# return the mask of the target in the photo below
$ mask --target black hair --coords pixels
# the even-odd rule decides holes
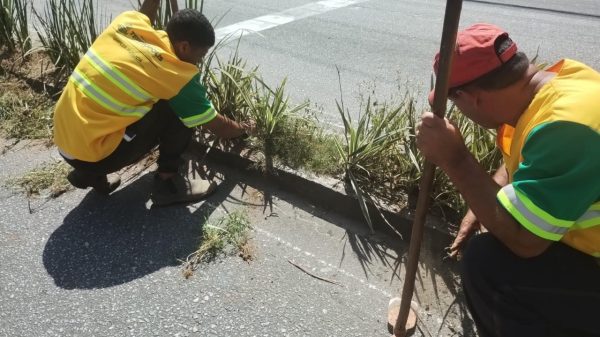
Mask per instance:
[[[186,41],[196,47],[212,47],[215,43],[215,33],[211,24],[205,16],[197,10],[191,9],[183,9],[174,14],[168,22],[166,30],[171,42],[177,42]]]
[[[521,79],[529,67],[530,61],[524,52],[518,52],[506,62],[499,67],[484,75],[466,84],[450,89],[449,94],[450,96],[454,95],[457,91],[470,86],[480,88],[486,90],[496,90],[503,89],[515,83]],[[496,55],[500,55],[512,45],[513,41],[507,36],[500,36],[495,42]]]

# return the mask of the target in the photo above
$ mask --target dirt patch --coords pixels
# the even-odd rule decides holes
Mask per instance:
[[[26,82],[38,91],[43,91],[50,88],[55,89],[61,89],[62,86],[59,87],[57,69],[47,54],[41,51],[35,51],[24,55],[19,52],[11,54],[4,54],[0,59],[0,73]]]
[[[53,121],[53,111],[56,99],[62,86],[53,81],[55,68],[45,54],[41,52],[36,52],[24,57],[19,52],[9,55],[3,54],[0,60],[0,135],[5,138],[24,139],[49,139],[52,133]]]
[[[254,242],[250,240],[248,240],[239,247],[240,251],[238,255],[241,258],[246,262],[250,263],[250,262],[255,260],[257,250],[256,246]]]
[[[251,186],[246,186],[245,191],[246,200],[251,203],[254,204],[260,204],[264,202],[264,198],[265,198],[264,192],[261,191]]]
[[[148,170],[154,170],[156,167],[156,163],[158,159],[158,150],[156,148],[146,155],[139,161],[118,171],[118,173],[120,176],[123,184],[127,184],[129,182],[139,178],[142,175]]]

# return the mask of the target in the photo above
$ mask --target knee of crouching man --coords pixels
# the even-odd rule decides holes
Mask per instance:
[[[504,254],[504,251],[508,252],[506,247],[490,233],[483,233],[472,237],[468,242],[465,248],[461,262],[461,275],[463,279],[467,278],[482,277],[494,271],[497,265],[493,262],[498,258],[499,254]]]

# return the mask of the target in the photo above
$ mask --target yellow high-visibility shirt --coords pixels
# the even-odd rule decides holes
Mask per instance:
[[[548,240],[559,241],[588,254],[600,257],[600,73],[581,63],[571,60],[562,60],[547,70],[556,73],[555,77],[541,88],[513,128],[507,125],[500,128],[498,135],[499,146],[502,151],[509,176],[509,184],[502,188],[497,196],[500,203],[521,225],[533,233]]]
[[[147,16],[137,11],[128,11],[115,18],[108,27],[95,41],[74,70],[55,108],[54,115],[54,140],[61,153],[70,158],[90,162],[97,162],[111,154],[122,140],[126,127],[143,117],[159,99],[167,100],[177,115],[188,128],[209,122],[217,115],[206,94],[206,90],[200,82],[199,70],[197,66],[178,59],[167,36],[166,32],[153,29]]]

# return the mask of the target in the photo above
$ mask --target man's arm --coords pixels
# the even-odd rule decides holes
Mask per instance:
[[[458,232],[450,248],[449,255],[451,257],[457,257],[460,252],[467,241],[477,230],[481,229],[482,225],[470,207],[460,223]],[[508,184],[508,175],[505,164],[503,162],[495,173],[492,178],[496,183],[502,187]]]
[[[485,225],[486,229],[506,245],[513,253],[524,258],[536,256],[544,252],[550,245],[552,241],[541,238],[523,227],[511,216],[497,200],[496,196],[501,187],[493,178],[489,176],[472,155],[467,152],[461,161],[442,167],[446,173],[460,192],[472,211],[480,222]]]
[[[430,113],[423,114],[422,122],[418,128],[418,136],[417,140],[419,147],[426,158],[443,169],[460,192],[472,211],[477,215],[477,219],[496,237],[501,241],[515,254],[522,257],[531,257],[539,255],[547,249],[552,242],[535,235],[520,225],[497,201],[496,196],[501,187],[479,164],[465,146],[459,131],[447,120],[439,118]]]
[[[496,171],[492,177],[492,179],[501,187],[505,187],[508,183],[508,173],[506,169],[506,166],[503,162]],[[465,224],[471,223],[471,226],[473,226],[472,223],[477,223],[476,229],[480,227],[480,222],[475,215],[473,211],[469,208],[461,224],[461,231],[464,223]]]
[[[228,139],[232,138],[236,138],[248,133],[252,133],[252,126],[249,126],[238,123],[222,115],[219,114],[211,121],[202,126],[207,129],[220,138]]]
[[[139,10],[139,12],[146,15],[150,20],[151,24],[154,24],[156,19],[157,14],[160,3],[160,0],[145,0],[141,6]]]

